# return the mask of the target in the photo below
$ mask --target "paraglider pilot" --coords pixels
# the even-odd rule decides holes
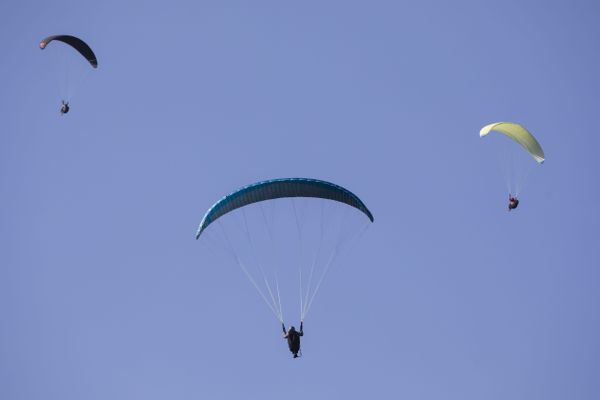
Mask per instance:
[[[70,106],[69,108],[69,103],[62,100],[62,105],[60,110],[61,114],[62,115],[63,115],[69,112]]]
[[[515,197],[517,196],[512,196],[512,194],[509,194],[509,199],[508,210],[509,212],[512,210],[517,208],[519,204],[519,200]]]
[[[282,321],[283,337],[287,340],[289,349],[292,353],[294,358],[298,358],[298,353],[300,350],[300,337],[303,336],[303,323],[301,320],[300,331],[296,331],[294,326],[291,326],[287,332],[284,324]]]

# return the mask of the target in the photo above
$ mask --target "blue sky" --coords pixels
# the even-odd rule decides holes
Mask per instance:
[[[0,399],[30,399],[299,398],[516,399],[597,399],[600,393],[599,253],[600,192],[594,154],[600,140],[594,129],[599,102],[598,5],[591,1],[552,1],[288,2],[48,2],[24,1],[0,4],[0,31],[5,39],[0,60],[0,194],[3,206],[0,210]],[[193,237],[204,212],[221,196],[252,181],[289,176],[314,177],[338,183],[359,195],[376,217],[358,244],[333,267],[307,320],[301,360],[292,360],[280,335],[280,327],[237,267],[209,254]],[[506,213],[506,189],[490,147],[477,133],[484,124],[503,120],[522,123],[537,135],[548,161],[532,175],[517,212]],[[90,72],[72,99],[71,113],[61,118],[54,49],[38,50],[39,40],[54,33],[70,33],[85,39],[98,55],[99,69]]]

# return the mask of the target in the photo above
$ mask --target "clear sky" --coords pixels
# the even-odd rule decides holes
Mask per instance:
[[[595,126],[600,104],[599,4],[593,1],[213,1],[21,1],[0,2],[0,31],[4,39],[0,59],[0,394],[2,400],[154,399],[499,399],[589,400],[600,398],[599,179],[594,154],[600,142]],[[226,192],[257,180],[290,176],[313,177],[335,182],[358,194],[376,217],[355,248],[332,268],[307,319],[302,359],[292,361],[275,320],[237,267],[207,253],[193,235],[205,211]],[[477,135],[483,125],[497,121],[521,122],[535,134],[546,151],[547,162],[533,173],[517,211],[506,212],[507,192],[489,143]],[[98,56],[99,68],[90,72],[72,99],[71,113],[61,118],[55,47],[39,50],[39,39],[58,33],[74,34],[89,42]]]

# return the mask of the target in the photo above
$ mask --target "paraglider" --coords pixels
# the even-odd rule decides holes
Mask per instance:
[[[517,208],[519,204],[519,200],[514,196],[511,195],[513,194],[509,194],[509,198],[508,209],[509,213],[512,210]]]
[[[499,122],[484,126],[480,131],[480,137],[486,136],[492,132],[498,132],[503,134],[521,146],[535,161],[540,166],[545,160],[545,154],[540,144],[532,134],[525,128],[519,124],[507,122]],[[509,198],[508,211],[516,209],[520,203],[517,197],[525,182],[527,175],[523,173],[523,169],[529,170],[529,162],[526,167],[518,167],[513,165],[515,157],[511,156],[507,163],[505,172],[509,194]],[[513,180],[513,174],[515,179]]]
[[[293,358],[298,358],[298,354],[300,351],[300,337],[303,336],[303,322],[300,323],[300,330],[296,331],[294,326],[291,326],[287,332],[284,325],[282,322],[283,336],[287,341],[290,352],[293,354]]]
[[[344,245],[357,238],[375,218],[359,197],[348,190],[333,183],[315,179],[301,178],[284,178],[258,182],[239,189],[225,196],[207,210],[197,230],[196,239],[207,236],[202,243],[221,244],[225,251],[240,268],[268,307],[281,324],[283,333],[293,357],[297,358],[300,351],[300,338],[303,334],[303,323],[326,274]],[[286,331],[283,315],[284,294],[299,293],[300,313],[300,331],[292,327]],[[294,281],[299,282],[299,288],[286,289],[285,283],[295,286]],[[228,221],[240,230],[222,226]],[[352,229],[351,224],[361,225],[363,229]],[[212,224],[218,227],[206,231]],[[277,255],[281,255],[282,259],[277,261]],[[294,272],[295,264],[299,270]]]
[[[87,60],[87,61],[94,69],[98,67],[98,62],[96,56],[88,44],[79,38],[69,35],[52,35],[40,41],[39,46],[43,51],[52,41],[58,41],[67,44],[75,50]],[[66,88],[63,96],[62,105],[60,111],[62,115],[67,114],[70,108],[69,103],[72,93],[70,92],[74,88]],[[70,82],[66,82],[65,86],[73,86]]]
[[[67,114],[69,111],[70,110],[69,103],[63,100],[62,103],[61,110],[60,108],[61,115]]]

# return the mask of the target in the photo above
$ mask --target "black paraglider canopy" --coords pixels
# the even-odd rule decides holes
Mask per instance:
[[[85,58],[86,58],[93,68],[98,68],[98,63],[97,59],[91,48],[82,40],[74,36],[68,35],[54,35],[46,38],[41,41],[39,45],[40,49],[44,49],[51,41],[56,40],[63,42],[71,46],[75,49]]]

